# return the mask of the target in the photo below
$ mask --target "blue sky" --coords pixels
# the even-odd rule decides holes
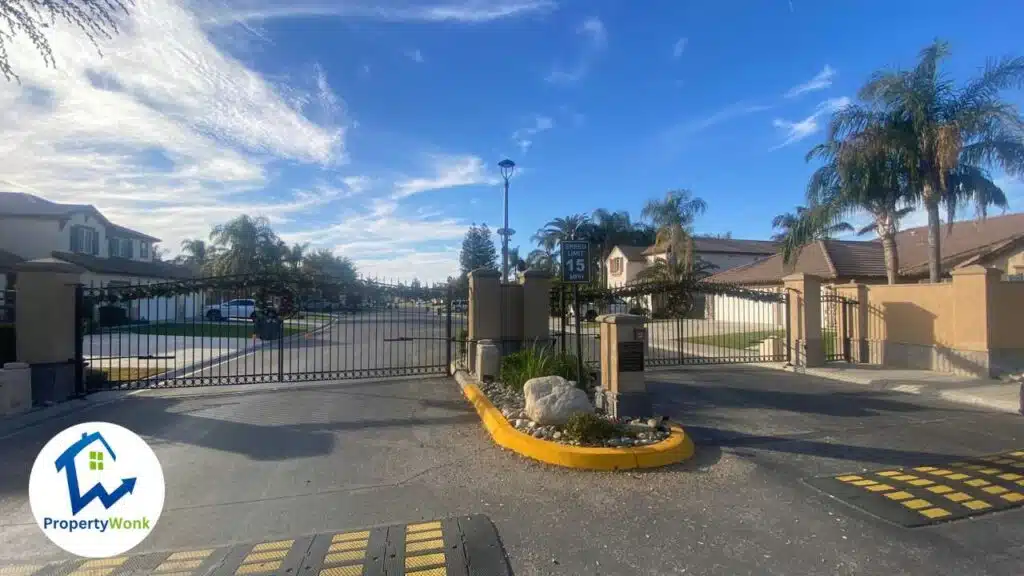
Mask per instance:
[[[686,2],[667,0],[384,0],[183,2],[175,0],[139,0],[121,35],[103,45],[102,57],[62,26],[52,32],[58,68],[46,68],[25,42],[11,46],[12,59],[24,82],[0,87],[5,142],[0,145],[0,187],[33,192],[58,201],[92,202],[117,221],[163,238],[171,254],[185,237],[205,236],[210,226],[241,213],[267,215],[284,238],[333,249],[354,259],[366,273],[437,280],[455,272],[461,235],[471,221],[500,227],[502,203],[496,162],[508,156],[520,166],[512,181],[510,219],[525,250],[531,233],[552,217],[604,207],[638,214],[644,201],[673,188],[689,188],[710,205],[697,230],[746,238],[767,238],[772,216],[800,204],[810,167],[802,157],[821,138],[829,111],[847,101],[873,70],[913,64],[918,50],[938,35],[953,44],[947,71],[959,79],[974,73],[988,58],[1014,53],[1024,6],[1013,2],[813,2],[805,0]],[[1021,183],[1003,179],[1016,212],[1024,198]]]

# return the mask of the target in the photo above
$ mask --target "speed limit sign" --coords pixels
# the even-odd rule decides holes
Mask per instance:
[[[565,283],[590,283],[590,245],[588,241],[572,240],[563,240],[561,244],[561,280]]]

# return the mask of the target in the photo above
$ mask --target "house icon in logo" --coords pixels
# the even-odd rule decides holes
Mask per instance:
[[[107,510],[123,497],[133,492],[137,478],[122,478],[120,486],[112,492],[108,493],[102,484],[98,482],[83,494],[80,489],[75,460],[78,454],[95,443],[99,443],[101,449],[90,451],[90,457],[89,466],[90,470],[100,471],[104,469],[104,449],[114,462],[118,458],[111,447],[99,432],[83,433],[81,438],[65,450],[55,461],[57,472],[65,471],[69,496],[72,511],[72,515],[76,515],[92,501],[98,498]]]

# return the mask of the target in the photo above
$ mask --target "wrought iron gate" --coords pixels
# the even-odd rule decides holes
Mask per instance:
[[[451,289],[362,280],[345,281],[291,273],[275,274],[215,277],[165,283],[84,285],[77,288],[79,390],[91,391],[113,388],[171,387],[383,377],[425,374],[450,374],[456,337],[467,325],[465,309],[453,303]]]
[[[822,339],[826,361],[836,361],[851,362],[851,355],[852,322],[858,312],[858,303],[854,300],[841,295],[829,286],[823,286],[821,290]]]
[[[790,329],[788,293],[776,289],[754,290],[732,285],[702,282],[646,282],[611,288],[582,287],[579,293],[580,327],[578,332],[584,361],[592,366],[600,363],[600,333],[597,316],[610,313],[626,313],[644,316],[647,337],[644,356],[645,366],[774,362],[791,361],[787,344]],[[553,331],[561,352],[575,353],[576,326],[572,287],[556,285],[552,290],[551,306],[555,327]]]

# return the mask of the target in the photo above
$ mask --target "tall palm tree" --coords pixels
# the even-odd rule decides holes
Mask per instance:
[[[266,218],[241,215],[224,224],[216,226],[211,230],[210,239],[220,251],[216,264],[217,272],[225,274],[240,274],[261,272],[278,267],[280,261],[279,252],[279,241]]]
[[[797,206],[794,213],[787,212],[774,217],[772,221],[772,228],[780,231],[772,235],[771,240],[778,242],[784,242],[791,233],[794,228],[798,226],[802,219],[807,217],[808,208],[804,206]],[[827,222],[819,229],[813,231],[812,235],[814,240],[819,238],[826,239],[847,232],[851,232],[855,230],[849,223],[841,221],[839,222]]]
[[[602,285],[607,285],[607,274],[605,268],[606,262],[613,248],[620,244],[631,244],[635,234],[636,225],[632,221],[630,215],[627,211],[618,211],[614,212],[604,209],[598,209],[593,212],[588,234],[596,250],[594,250]]]
[[[542,249],[535,249],[528,254],[526,260],[527,268],[530,269],[547,271],[556,275],[558,271],[557,264],[551,254]]]
[[[520,256],[520,246],[509,248],[508,254],[508,258],[510,270],[514,272],[517,278],[522,273],[526,271],[528,267],[528,263]]]
[[[693,267],[694,259],[692,244],[692,229],[695,219],[706,211],[707,205],[701,198],[693,196],[690,190],[680,189],[667,192],[663,200],[650,199],[643,208],[642,217],[650,221],[657,229],[655,244],[667,250],[669,263],[683,262],[688,267]]]
[[[201,239],[186,239],[181,242],[181,254],[175,259],[180,263],[187,264],[191,264],[203,270],[207,269],[216,255],[216,249]]]
[[[788,263],[793,255],[806,243],[822,237],[822,231],[830,229],[845,218],[862,211],[867,212],[872,218],[872,223],[861,229],[860,234],[876,232],[882,244],[888,284],[895,284],[898,278],[899,258],[895,240],[899,220],[910,211],[913,199],[908,180],[902,170],[902,159],[898,154],[873,147],[874,154],[867,154],[855,149],[864,143],[856,139],[845,143],[832,141],[816,146],[807,155],[808,160],[820,159],[826,162],[814,172],[808,184],[807,199],[810,207],[804,210],[782,241],[783,261]]]
[[[568,216],[556,218],[546,223],[532,238],[542,249],[549,253],[553,253],[561,241],[573,238],[579,238],[591,220],[584,214],[573,214]]]
[[[984,217],[984,207],[992,199],[986,194],[987,186],[960,187],[950,176],[961,173],[961,166],[984,173],[986,168],[997,167],[1012,176],[1024,176],[1024,122],[1016,107],[1000,98],[1000,91],[1013,87],[1024,87],[1024,57],[1005,58],[990,63],[980,75],[960,87],[940,71],[941,62],[950,54],[948,43],[937,41],[922,50],[914,69],[876,72],[860,91],[859,97],[865,103],[850,105],[834,114],[829,131],[829,140],[844,140],[851,136],[861,137],[872,145],[862,147],[867,155],[873,154],[872,147],[895,151],[901,159],[903,171],[916,204],[923,205],[928,215],[929,275],[931,283],[941,280],[940,207],[945,205],[951,226],[957,208],[971,201],[979,206],[979,216]]]

